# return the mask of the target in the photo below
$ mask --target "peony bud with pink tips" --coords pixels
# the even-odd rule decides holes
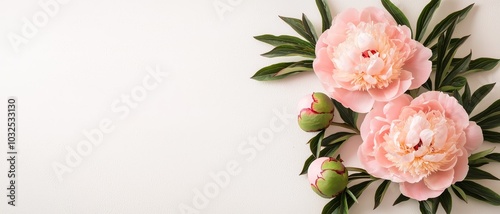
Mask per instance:
[[[322,157],[317,159],[311,163],[308,169],[308,179],[313,190],[315,192],[319,195],[325,198],[332,198],[336,196],[340,193],[346,188],[348,181],[348,171],[341,162],[341,161],[331,157]]]
[[[301,99],[298,106],[299,112],[298,119],[298,123],[301,129],[307,132],[312,132],[321,130],[327,128],[330,124],[333,119],[334,105],[330,97],[323,93],[315,92],[310,95],[308,95]]]

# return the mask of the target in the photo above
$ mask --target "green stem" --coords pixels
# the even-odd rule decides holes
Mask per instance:
[[[357,134],[358,134],[359,136],[360,132],[356,127],[352,127],[349,125],[345,123],[343,123],[331,122],[331,126],[332,125],[348,129],[353,131]]]

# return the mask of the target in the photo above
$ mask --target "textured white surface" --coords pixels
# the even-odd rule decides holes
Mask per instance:
[[[0,139],[6,139],[6,96],[16,95],[19,100],[19,146],[17,207],[8,206],[5,195],[0,202],[0,213],[18,214],[23,213],[51,214],[56,213],[182,213],[179,207],[191,207],[194,213],[248,214],[263,213],[319,213],[327,201],[318,197],[310,190],[305,176],[298,176],[304,160],[309,156],[309,148],[305,144],[312,134],[301,132],[294,119],[296,102],[305,94],[322,89],[313,73],[304,74],[274,82],[259,82],[248,79],[254,72],[264,66],[283,59],[268,59],[258,56],[271,48],[251,38],[261,34],[295,34],[277,15],[296,17],[305,12],[315,25],[320,27],[320,17],[313,0],[198,0],[194,1],[128,0],[73,0],[61,6],[32,37],[15,52],[8,38],[9,33],[22,34],[23,18],[31,19],[42,10],[37,1],[0,1],[0,76],[0,121],[2,129]],[[463,55],[473,48],[473,58],[484,56],[500,58],[499,0],[478,0],[467,18],[458,27],[456,35],[472,35],[458,54]],[[60,182],[53,168],[54,163],[66,164],[67,148],[74,149],[86,138],[83,132],[93,130],[106,118],[112,122],[113,130],[103,135],[102,144],[94,147],[71,172],[63,174]],[[374,185],[367,190],[351,213],[419,213],[416,202],[406,202],[395,207],[390,206],[398,194],[397,185],[389,187],[385,202],[376,210],[372,212]],[[146,66],[157,67],[169,74],[157,87],[146,91],[147,95],[132,108],[119,101],[122,95],[139,92],[145,77],[152,85],[155,78],[149,78]],[[498,213],[498,208],[471,199],[468,205],[455,198],[454,213]],[[333,14],[349,7],[382,6],[378,0],[330,1]],[[407,15],[411,23],[415,23],[425,1],[401,1],[395,1]],[[451,12],[467,6],[472,0],[455,1],[445,0],[431,25]],[[500,80],[500,70],[498,66],[494,71],[471,76],[473,90],[482,85]],[[0,160],[0,187],[5,190],[7,183],[7,162]],[[212,177],[222,171],[227,171],[230,178],[217,185]],[[500,93],[492,93],[477,109],[481,109],[500,97]],[[196,192],[209,188],[212,197],[202,201]],[[481,182],[500,192],[498,182]],[[213,6],[217,3],[229,10],[219,14]],[[5,157],[6,143],[1,140],[0,157]],[[349,147],[345,153],[353,152],[355,148]],[[487,143],[482,148],[495,146]],[[500,176],[498,169],[493,174]]]

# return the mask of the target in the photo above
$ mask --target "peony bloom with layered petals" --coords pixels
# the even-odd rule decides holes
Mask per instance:
[[[432,54],[431,50],[411,38],[411,30],[405,26],[398,25],[392,17],[382,9],[374,8],[367,8],[363,10],[348,9],[336,16],[330,29],[326,30],[320,37],[316,45],[316,57],[313,66],[315,72],[330,97],[334,98],[345,106],[357,112],[364,113],[370,111],[376,101],[385,102],[395,99],[409,89],[415,89],[421,86],[428,78],[431,72],[432,64],[429,60]]]
[[[468,156],[483,143],[483,137],[481,129],[476,123],[470,121],[467,113],[455,98],[441,92],[431,91],[423,94],[414,99],[407,95],[403,95],[391,101],[384,103],[376,103],[372,111],[367,114],[361,126],[361,135],[363,142],[358,150],[358,156],[365,169],[373,176],[399,183],[402,194],[406,196],[420,201],[439,196],[444,190],[456,182],[462,181],[466,177],[468,170]]]

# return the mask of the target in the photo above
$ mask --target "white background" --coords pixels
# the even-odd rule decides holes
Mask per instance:
[[[199,0],[195,1],[127,0],[73,0],[59,8],[27,43],[19,45],[19,52],[15,51],[8,38],[12,34],[22,35],[23,18],[31,19],[42,11],[37,0],[25,1],[1,0],[0,5],[0,107],[1,139],[6,139],[6,100],[8,96],[18,96],[18,146],[16,207],[7,206],[7,183],[6,140],[0,140],[0,184],[2,196],[0,213],[174,213],[182,213],[178,207],[190,207],[200,213],[248,214],[263,213],[319,213],[328,201],[317,196],[311,191],[305,176],[298,176],[304,161],[310,154],[306,141],[314,134],[301,132],[294,118],[296,102],[304,95],[322,89],[313,73],[299,75],[276,82],[257,82],[249,78],[261,67],[286,59],[267,59],[258,55],[272,48],[253,39],[256,34],[295,34],[277,15],[298,17],[305,12],[319,30],[321,20],[314,1],[284,0]],[[464,56],[472,48],[474,57],[500,57],[499,0],[478,0],[467,18],[458,27],[456,36],[472,35],[458,55]],[[94,147],[70,173],[63,173],[61,182],[53,168],[54,163],[66,164],[67,148],[74,150],[86,138],[83,132],[98,128],[100,121],[107,118],[112,121],[113,131],[104,134],[102,144]],[[417,202],[406,202],[392,208],[392,203],[399,194],[397,185],[392,185],[381,206],[372,212],[374,185],[367,190],[350,213],[419,213]],[[120,96],[139,90],[148,73],[146,67],[157,67],[169,75],[154,89],[148,91],[136,108],[129,108],[130,114],[112,110],[113,104],[123,106]],[[237,171],[224,185],[210,190],[212,198],[202,199],[195,193],[215,185],[211,174],[226,171],[226,164],[236,164]],[[468,205],[454,198],[454,213],[498,213],[498,208],[471,199]],[[377,0],[331,1],[330,5],[333,14],[349,7],[382,6]],[[407,15],[411,23],[415,23],[425,1],[394,1]],[[437,12],[431,26],[451,12],[467,6],[472,0],[456,1],[446,0]],[[470,76],[473,90],[484,84],[500,80],[499,67],[492,71]],[[268,144],[258,140],[258,150],[250,145],[250,140],[273,128]],[[496,87],[478,109],[500,98]],[[227,6],[229,11],[219,12],[214,8],[214,2]],[[498,182],[481,182],[500,192]],[[350,145],[343,157],[355,150],[356,145]],[[492,171],[499,168],[499,164],[486,168]],[[289,115],[281,120],[276,113]],[[487,143],[481,149],[495,146]],[[500,176],[498,170],[492,174]]]

